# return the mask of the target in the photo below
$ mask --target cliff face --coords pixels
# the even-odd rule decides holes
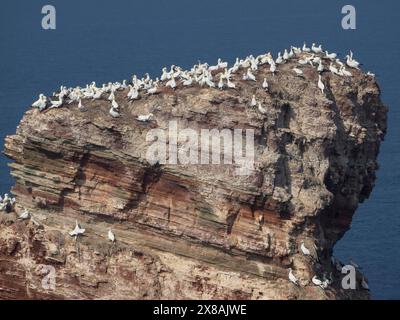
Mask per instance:
[[[236,89],[221,90],[196,86],[172,90],[164,87],[157,95],[144,95],[133,103],[126,100],[127,90],[116,91],[116,100],[121,107],[121,118],[112,118],[109,114],[109,102],[104,99],[84,102],[87,111],[81,112],[75,104],[41,112],[35,108],[26,112],[15,134],[6,138],[5,154],[15,161],[10,164],[16,183],[12,191],[17,199],[16,213],[0,214],[0,298],[147,299],[307,299],[368,298],[366,290],[341,290],[341,276],[329,262],[333,246],[349,227],[358,203],[368,197],[373,187],[377,165],[376,159],[386,128],[386,108],[381,104],[379,89],[373,78],[355,70],[350,78],[324,73],[325,94],[318,89],[318,72],[310,66],[304,66],[302,78],[292,72],[295,62],[280,65],[278,74],[272,75],[267,67],[261,66],[256,74],[257,82],[241,80],[242,72],[234,76]],[[254,129],[255,169],[248,175],[235,175],[236,165],[200,164],[196,165],[150,164],[145,160],[149,145],[145,136],[151,128],[169,129],[171,121],[176,121],[179,129]],[[42,288],[42,265],[52,265],[56,272],[56,286],[53,291]],[[311,277],[333,272],[333,282],[325,291],[311,283]],[[74,228],[76,218],[86,230],[76,241],[67,234]],[[249,106],[253,93],[268,111],[264,114]],[[25,208],[29,209],[36,221],[22,221],[15,218]],[[303,255],[300,250],[302,240],[311,249],[320,261]],[[288,268],[292,268],[301,285],[297,286],[288,281]],[[138,122],[136,117],[151,112],[155,117],[150,122]],[[107,240],[107,232],[111,227],[118,240],[114,243]],[[269,93],[261,88],[262,78],[268,79]]]

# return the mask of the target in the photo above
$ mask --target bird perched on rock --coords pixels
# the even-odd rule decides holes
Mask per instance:
[[[321,91],[323,95],[325,87],[325,86],[322,81],[321,75],[319,75],[318,86],[318,87]]]
[[[18,219],[23,220],[29,219],[31,215],[30,216],[30,212],[26,209],[20,214],[22,215],[19,215]]]
[[[255,95],[253,95],[251,100],[250,103],[250,107],[255,107],[257,105],[257,101],[256,100]]]
[[[154,113],[150,113],[146,115],[139,115],[137,118],[137,120],[143,122],[147,122],[152,119],[154,115],[152,114]]]
[[[115,242],[115,236],[111,229],[109,229],[108,232],[108,238],[111,242]]]
[[[306,248],[304,242],[302,242],[300,248],[302,252],[305,256],[310,256],[310,254],[311,254],[309,249]]]
[[[45,96],[42,94],[40,94],[39,97],[39,99],[32,104],[32,107],[37,108],[41,111],[45,109],[46,108],[47,100],[46,96]]]
[[[288,276],[290,281],[295,284],[298,285],[298,280],[294,275],[291,268],[289,268],[289,274]]]
[[[75,237],[77,238],[78,236],[83,234],[85,231],[85,229],[81,228],[77,220],[76,219],[75,229],[70,232],[69,233],[70,236]]]

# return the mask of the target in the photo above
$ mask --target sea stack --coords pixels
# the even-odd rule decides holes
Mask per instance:
[[[369,292],[358,285],[355,290],[344,290],[341,285],[342,274],[331,264],[332,248],[349,228],[358,204],[368,198],[374,185],[379,147],[385,135],[387,110],[380,100],[380,91],[375,79],[360,70],[351,69],[352,77],[339,76],[328,71],[322,72],[323,92],[318,88],[318,68],[309,64],[301,66],[302,75],[292,72],[298,67],[297,58],[276,66],[276,72],[271,73],[269,64],[261,64],[253,73],[257,81],[242,80],[247,69],[241,68],[230,78],[236,87],[221,89],[197,85],[183,86],[178,80],[174,88],[158,85],[156,94],[141,94],[137,100],[127,100],[128,88],[115,91],[115,99],[119,106],[119,117],[110,117],[110,102],[106,99],[84,100],[85,112],[80,111],[75,103],[44,111],[34,108],[25,113],[14,135],[6,137],[5,154],[13,160],[10,164],[15,182],[12,192],[17,199],[15,213],[0,215],[0,299],[22,298],[103,299],[369,299]],[[160,129],[168,134],[172,123],[178,131],[189,128],[200,133],[202,129],[229,130],[241,129],[254,131],[254,165],[248,174],[236,174],[237,164],[194,164],[149,162],[146,155],[151,142],[148,138],[149,130]],[[55,267],[56,285],[54,290],[42,287],[42,265]],[[332,272],[332,283],[324,289],[312,283],[311,278]],[[77,220],[86,233],[76,239],[68,235]],[[16,218],[26,208],[38,223]],[[249,106],[253,94],[264,112]],[[112,228],[118,241],[110,242],[106,234]],[[297,285],[287,279],[290,268],[298,281]],[[299,248],[303,241],[311,254],[305,256]],[[148,121],[138,121],[138,116],[150,115]],[[268,91],[262,85],[264,78],[268,85]],[[217,70],[212,73],[218,84]]]

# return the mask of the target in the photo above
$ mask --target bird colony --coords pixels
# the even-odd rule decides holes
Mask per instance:
[[[243,59],[236,58],[234,65],[229,67],[227,62],[218,59],[217,64],[211,66],[206,63],[200,63],[193,66],[189,71],[173,65],[168,69],[164,66],[161,76],[153,81],[147,73],[142,79],[133,74],[131,81],[124,80],[120,82],[110,83],[97,87],[95,81],[85,87],[67,88],[63,85],[50,99],[41,93],[38,100],[33,103],[32,107],[37,108],[41,111],[72,105],[76,105],[79,110],[86,111],[85,104],[92,100],[106,100],[110,103],[109,115],[114,118],[120,117],[121,113],[122,103],[117,103],[115,95],[116,91],[126,91],[126,101],[134,101],[148,95],[153,95],[163,92],[166,88],[170,90],[194,86],[207,87],[217,90],[235,90],[239,81],[247,81],[258,83],[264,92],[269,92],[269,84],[266,78],[260,79],[258,75],[258,70],[262,65],[274,78],[279,72],[279,67],[289,61],[295,61],[295,67],[291,69],[295,76],[305,77],[304,68],[311,66],[319,74],[316,88],[323,96],[326,92],[323,75],[328,72],[339,77],[353,77],[352,72],[359,69],[360,63],[355,60],[351,51],[343,62],[338,58],[336,53],[331,53],[323,50],[321,45],[316,46],[314,42],[310,48],[305,44],[301,47],[292,46],[281,53],[274,59],[270,52],[255,57],[251,55]],[[333,281],[331,273],[328,277],[324,272],[321,279],[315,275],[311,280],[312,284],[325,290]],[[317,248],[311,252],[302,241],[300,248],[301,254],[311,259],[318,264]],[[267,114],[267,109],[258,101],[256,96],[252,94],[248,108],[257,108],[261,114]],[[15,201],[6,194],[0,205],[2,211],[11,212]],[[84,235],[85,229],[76,221],[74,229],[68,234],[76,239]],[[287,280],[298,286],[301,284],[290,267]],[[151,113],[144,115],[138,115],[137,120],[141,122],[148,122],[155,116]],[[117,238],[110,228],[104,237],[113,244]],[[342,272],[343,264],[333,257],[332,265],[337,271]],[[33,218],[26,209],[19,218],[24,220]],[[361,287],[368,290],[368,284],[363,276],[361,283]],[[367,77],[375,77],[372,73],[368,72]]]
[[[317,88],[325,95],[325,85],[323,79],[323,74],[329,72],[340,77],[352,77],[352,70],[359,70],[360,63],[353,58],[353,53],[348,54],[344,62],[337,58],[337,54],[324,51],[321,45],[317,46],[313,43],[310,49],[305,43],[302,47],[291,46],[290,49],[284,49],[283,54],[279,52],[277,58],[273,58],[270,52],[256,56],[250,55],[243,59],[236,58],[234,65],[229,67],[227,62],[218,59],[217,64],[211,66],[206,63],[195,64],[190,70],[184,70],[178,66],[173,65],[169,68],[163,67],[161,76],[153,80],[147,73],[142,79],[133,74],[131,81],[123,80],[122,82],[108,83],[98,87],[94,81],[83,88],[79,87],[69,88],[61,86],[59,91],[53,93],[52,97],[47,97],[43,94],[39,94],[39,99],[33,103],[32,107],[37,108],[41,111],[48,109],[59,108],[74,104],[80,111],[87,111],[86,104],[92,100],[105,100],[110,102],[109,115],[114,118],[120,117],[124,102],[116,102],[116,91],[126,91],[126,101],[132,101],[140,99],[145,96],[159,94],[167,89],[174,90],[194,86],[214,88],[216,90],[236,90],[239,81],[248,81],[258,83],[263,90],[268,92],[269,86],[266,78],[258,79],[258,72],[260,67],[267,68],[268,72],[274,76],[279,72],[279,66],[289,61],[295,61],[297,66],[292,69],[293,74],[299,77],[305,77],[304,70],[309,65],[319,73]],[[249,107],[257,108],[261,114],[266,114],[266,109],[253,95]],[[154,115],[150,114],[140,115],[136,119],[141,122],[147,122],[153,119]],[[372,73],[368,72],[367,76],[374,77]]]

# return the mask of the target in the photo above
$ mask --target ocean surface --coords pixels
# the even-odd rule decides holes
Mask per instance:
[[[147,71],[154,77],[159,75],[162,67],[173,64],[188,68],[199,61],[213,63],[220,57],[232,63],[236,57],[244,57],[249,54],[254,55],[271,51],[274,55],[291,45],[301,46],[304,41],[322,43],[327,50],[339,53],[343,57],[351,49],[355,53],[355,58],[364,64],[363,68],[376,73],[382,90],[382,99],[389,108],[389,129],[379,155],[380,167],[376,184],[371,196],[356,212],[351,229],[337,245],[335,254],[345,262],[350,256],[361,266],[369,281],[373,299],[400,299],[400,169],[400,114],[399,110],[400,68],[400,1],[393,0],[367,1],[274,0],[264,1],[204,0],[200,1],[170,0],[129,1],[125,0],[103,1],[96,0],[68,1],[2,0],[0,4],[0,146],[3,150],[4,136],[13,133],[23,114],[40,93],[50,94],[62,84],[68,86],[84,85],[94,80],[98,84],[130,78],[132,74],[142,75]],[[341,26],[341,7],[350,3],[356,7],[356,30],[344,30]],[[48,3],[56,7],[56,30],[43,30],[41,26],[41,8]],[[0,193],[6,193],[13,184],[7,164],[9,160],[0,155]]]

